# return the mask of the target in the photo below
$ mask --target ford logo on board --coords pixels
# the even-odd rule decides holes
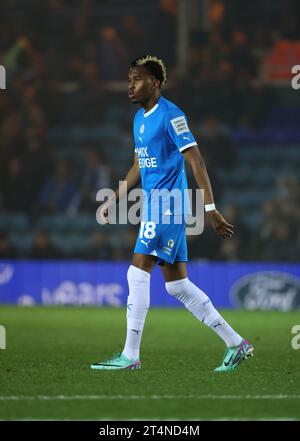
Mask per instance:
[[[269,310],[288,311],[294,309],[300,308],[300,279],[287,273],[270,271],[263,272],[253,273],[239,279],[232,287],[230,291],[230,294],[234,304],[238,307],[250,310]]]

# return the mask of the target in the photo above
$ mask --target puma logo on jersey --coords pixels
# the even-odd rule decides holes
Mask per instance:
[[[141,240],[141,243],[145,244],[148,249],[148,245],[150,241],[150,240],[147,242],[146,242],[143,240]]]

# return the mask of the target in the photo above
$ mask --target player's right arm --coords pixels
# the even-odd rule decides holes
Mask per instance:
[[[108,208],[113,205],[117,203],[120,199],[139,184],[140,180],[140,172],[138,158],[137,154],[135,152],[134,160],[133,164],[129,171],[119,187],[114,193],[113,197],[107,200],[103,205],[100,210],[100,217],[104,223],[108,223]]]

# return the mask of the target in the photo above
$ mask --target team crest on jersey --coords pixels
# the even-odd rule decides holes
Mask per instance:
[[[140,128],[140,134],[143,134],[144,132],[144,130],[145,128],[143,123],[142,126]]]
[[[190,131],[186,120],[184,116],[180,116],[175,118],[170,121],[177,135],[181,135],[182,134]]]

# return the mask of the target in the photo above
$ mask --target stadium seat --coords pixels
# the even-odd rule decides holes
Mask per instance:
[[[27,215],[22,213],[15,213],[13,214],[1,214],[0,217],[0,229],[17,232],[21,232],[27,230],[29,227],[29,219]]]
[[[9,237],[13,246],[18,252],[19,256],[29,256],[32,249],[34,241],[34,234],[27,230],[26,234],[14,233],[10,233]]]

